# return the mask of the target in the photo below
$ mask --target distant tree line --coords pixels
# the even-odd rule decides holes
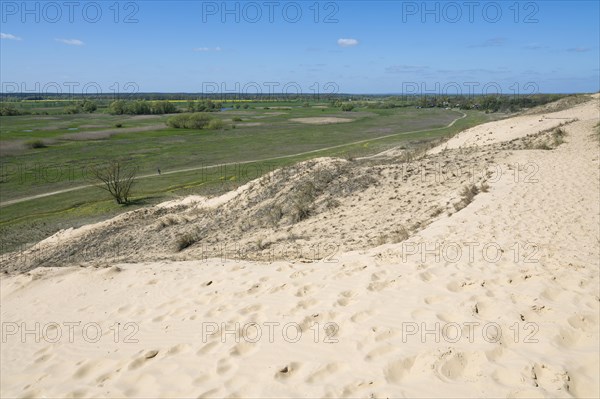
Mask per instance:
[[[109,111],[111,114],[122,115],[140,115],[163,114],[175,113],[179,111],[174,104],[168,101],[154,101],[136,100],[134,101],[118,100],[112,102],[109,106]]]
[[[188,112],[218,112],[222,109],[223,105],[221,102],[215,102],[209,99],[207,100],[190,101],[188,104]]]
[[[85,99],[84,101],[75,103],[75,104],[65,107],[65,114],[91,113],[97,110],[98,107],[96,102]]]
[[[565,95],[553,94],[539,94],[527,96],[497,95],[475,96],[459,96],[437,95],[401,97],[399,95],[377,100],[367,97],[350,98],[331,100],[329,103],[331,107],[339,108],[343,111],[351,111],[356,108],[371,109],[388,109],[411,106],[423,108],[457,108],[465,110],[471,109],[475,109],[487,112],[516,112],[520,110],[545,104],[559,99],[565,97]]]
[[[249,109],[254,105],[250,102],[287,102],[291,106],[295,105],[305,107],[316,99],[314,94],[273,95],[243,94],[229,93],[225,94],[179,93],[145,93],[127,94],[116,100],[113,93],[75,96],[68,94],[55,94],[33,95],[29,93],[0,93],[0,116],[58,113],[90,113],[100,109],[104,112],[120,115],[162,114],[177,113],[184,110],[188,112],[218,112],[224,107]],[[564,94],[498,95],[376,95],[329,94],[318,98],[319,103],[328,102],[330,106],[346,111],[358,109],[388,109],[411,106],[426,108],[437,107],[445,108],[476,109],[488,112],[515,112],[523,109],[537,106],[569,96]],[[42,110],[36,110],[35,101],[45,101]],[[176,105],[175,100],[182,101],[184,105]]]

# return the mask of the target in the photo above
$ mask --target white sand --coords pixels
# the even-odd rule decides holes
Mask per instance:
[[[506,141],[557,125],[556,116],[580,120],[565,126],[566,143],[551,151],[527,150],[508,152],[499,166],[502,175],[489,181],[490,191],[478,195],[465,209],[437,220],[403,243],[391,244],[359,252],[337,253],[332,245],[321,246],[333,262],[279,261],[271,264],[215,259],[203,261],[124,264],[107,268],[39,268],[25,274],[10,275],[1,279],[2,348],[0,393],[2,397],[476,397],[599,397],[599,300],[600,185],[598,142],[589,137],[600,117],[597,100],[555,114],[526,116],[490,123],[465,131],[438,149],[483,145],[490,141]],[[35,331],[36,323],[45,339],[22,334],[24,328]],[[69,323],[74,323],[73,336],[69,338]],[[187,202],[204,202],[196,196]],[[303,334],[296,340],[298,325]],[[94,342],[97,329],[103,334]],[[233,198],[234,194],[210,204]]]
[[[350,118],[330,117],[307,117],[303,118],[294,118],[288,119],[293,122],[297,122],[307,124],[313,124],[320,125],[325,124],[346,123],[354,121]]]

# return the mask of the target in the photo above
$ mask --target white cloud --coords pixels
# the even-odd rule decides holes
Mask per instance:
[[[542,49],[545,47],[537,43],[530,43],[524,46],[524,48],[528,50],[537,50]]]
[[[585,47],[574,47],[576,48],[571,48],[567,49],[568,52],[572,52],[581,53],[590,51],[590,49]]]
[[[211,48],[207,47],[200,47],[198,48],[194,48],[193,51],[198,52],[218,52],[222,50],[220,47]]]
[[[84,42],[80,40],[76,39],[55,39],[55,41],[63,43],[69,45],[77,46],[81,46],[84,45]]]
[[[477,44],[470,45],[469,47],[473,48],[500,47],[506,44],[506,39],[502,37],[496,37],[484,41],[484,42]]]
[[[386,73],[392,73],[396,74],[407,73],[420,73],[426,71],[429,67],[425,66],[403,65],[395,65],[388,67],[385,69]]]
[[[355,46],[359,44],[358,40],[350,38],[340,38],[339,40],[338,38],[337,44],[342,47],[350,47]]]
[[[20,41],[18,40],[22,40],[21,38],[11,34],[5,33],[0,33],[0,39],[15,40]]]

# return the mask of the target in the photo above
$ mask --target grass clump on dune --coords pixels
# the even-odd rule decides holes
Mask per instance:
[[[180,252],[196,243],[198,241],[198,237],[196,235],[189,233],[185,233],[177,238],[176,243],[176,249]]]

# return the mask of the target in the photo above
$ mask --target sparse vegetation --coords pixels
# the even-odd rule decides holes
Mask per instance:
[[[268,221],[271,226],[276,226],[283,217],[284,215],[283,209],[280,204],[276,204],[271,207],[268,213]]]
[[[401,226],[399,226],[401,227],[395,230],[391,233],[391,242],[394,243],[399,243],[404,241],[410,237],[410,235],[408,231],[405,227]]]
[[[158,226],[157,230],[161,230],[167,227],[168,227],[179,224],[179,220],[175,217],[170,215],[167,216],[162,218],[158,221]]]
[[[90,172],[90,176],[93,181],[100,182],[99,187],[109,192],[118,204],[128,204],[130,192],[137,174],[138,167],[119,160],[112,160],[104,164],[91,166]]]
[[[308,218],[311,214],[314,200],[315,200],[317,188],[313,182],[309,181],[302,184],[296,192],[295,196],[292,200],[290,215],[292,223],[297,223]]]
[[[153,101],[137,100],[133,101],[121,100],[116,100],[109,105],[109,112],[116,115],[121,115],[125,114],[132,115],[168,114],[177,112],[176,106],[172,103],[168,101]]]
[[[34,139],[36,140],[31,140],[26,143],[28,147],[32,149],[36,149],[47,148],[47,145],[43,140],[39,139]]]
[[[551,150],[556,148],[565,142],[565,137],[568,135],[563,127],[578,120],[579,119],[574,119],[564,122],[555,127],[543,130],[535,134],[531,134],[522,138],[515,139],[507,143],[506,146],[512,149],[541,150]]]
[[[443,213],[444,209],[441,207],[437,207],[431,214],[432,217],[436,217]]]
[[[206,114],[200,113],[194,113],[192,114],[181,114],[170,117],[167,121],[167,125],[174,128],[195,129],[202,129],[206,127],[213,121],[212,117]]]
[[[179,251],[180,252],[196,243],[198,241],[198,237],[194,234],[190,233],[184,233],[177,238],[175,243],[177,251]]]
[[[567,135],[565,131],[562,127],[555,128],[552,134],[554,147],[558,147],[560,145],[564,143],[564,137]]]
[[[224,129],[225,125],[223,121],[220,119],[211,119],[208,123],[207,128],[211,130],[220,130]]]
[[[464,187],[460,194],[462,199],[454,205],[456,211],[463,209],[471,203],[475,197],[479,193],[479,189],[475,184],[471,184]]]

